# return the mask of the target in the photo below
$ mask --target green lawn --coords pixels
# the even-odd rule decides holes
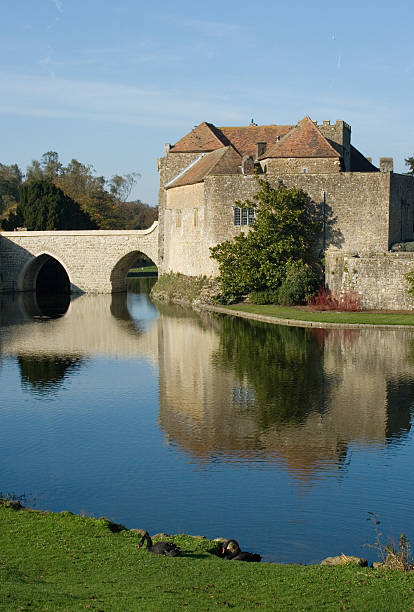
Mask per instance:
[[[227,309],[284,319],[330,323],[349,324],[394,325],[414,325],[414,313],[392,313],[348,312],[323,311],[319,312],[310,311],[299,307],[292,307],[273,305],[258,305],[241,303],[224,307]]]
[[[403,573],[356,567],[334,567],[281,565],[266,563],[254,564],[221,560],[209,552],[213,545],[211,541],[181,535],[172,538],[184,551],[183,557],[170,558],[157,556],[136,547],[139,537],[131,531],[112,532],[109,521],[76,516],[68,513],[46,514],[0,507],[0,610],[26,610],[75,611],[79,610],[130,611],[198,611],[224,609],[245,610],[267,610],[292,612],[301,610],[326,611],[352,610],[359,612],[371,612],[412,610],[414,605],[414,573]]]

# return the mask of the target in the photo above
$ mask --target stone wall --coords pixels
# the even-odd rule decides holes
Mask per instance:
[[[161,272],[166,271],[166,264],[164,264],[165,242],[164,244],[165,218],[165,212],[167,196],[167,192],[163,187],[175,177],[200,155],[200,153],[170,153],[166,150],[166,155],[157,160],[157,166],[160,176],[160,185],[158,201],[159,244],[158,256],[159,258],[159,268]],[[168,150],[168,145],[165,146]]]
[[[107,293],[126,290],[125,280],[127,272],[140,253],[145,253],[157,266],[158,262],[158,223],[156,222],[147,230],[98,230],[66,231],[36,231],[4,232],[0,233],[0,291],[18,291],[33,290],[36,285],[36,279],[41,267],[49,257],[56,259],[68,273],[72,292]]]
[[[354,251],[360,253],[383,252],[389,249],[388,231],[389,221],[390,173],[339,173],[337,174],[292,174],[276,176],[264,176],[276,187],[280,178],[287,187],[296,186],[306,191],[318,206],[322,213],[322,201],[325,196],[326,222],[326,246],[347,251]],[[226,239],[232,238],[241,229],[233,227],[233,215],[232,208],[236,200],[251,198],[258,189],[254,176],[213,176],[205,178],[206,202],[206,219],[205,234],[210,246]]]
[[[341,166],[340,161],[336,158],[270,158],[262,161],[261,164],[262,168],[270,175],[298,174],[303,173],[315,174],[316,173],[339,173],[341,170]]]
[[[325,260],[325,277],[327,285],[331,290],[340,292],[352,290],[358,293],[361,297],[361,306],[365,309],[410,310],[414,309],[414,298],[408,292],[408,284],[405,278],[405,274],[414,270],[414,253],[382,253],[359,257],[352,254],[333,251],[328,251]]]

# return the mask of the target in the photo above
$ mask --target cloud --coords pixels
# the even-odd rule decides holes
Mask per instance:
[[[57,10],[61,13],[63,13],[63,4],[62,0],[51,0],[52,2],[55,6]]]
[[[67,119],[72,118],[136,125],[176,125],[187,126],[207,118],[228,122],[240,122],[244,114],[237,111],[232,101],[225,96],[211,94],[207,91],[194,94],[184,91],[176,91],[135,87],[111,82],[31,76],[0,71],[0,113],[24,116]]]
[[[215,21],[211,21],[166,15],[157,14],[157,17],[181,27],[192,29],[206,36],[218,38],[224,37],[234,33],[240,32],[243,28],[238,24]]]

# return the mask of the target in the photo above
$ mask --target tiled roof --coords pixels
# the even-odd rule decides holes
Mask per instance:
[[[242,158],[232,147],[228,146],[205,154],[203,155],[175,178],[166,185],[167,190],[169,188],[193,184],[202,182],[207,175],[234,174],[242,173],[240,169]]]
[[[260,159],[273,158],[339,158],[340,155],[322,134],[309,117],[305,117],[294,127],[278,142],[267,149]]]
[[[224,140],[213,125],[206,122],[202,122],[182,138],[171,148],[171,152],[201,152],[212,151],[221,148],[229,143],[224,141]]]
[[[246,127],[220,127],[219,130],[242,156],[249,155],[256,157],[256,144],[260,142],[267,143],[267,148],[277,142],[277,138],[281,138],[291,130],[293,126],[282,126],[274,125],[260,126],[250,125]]]

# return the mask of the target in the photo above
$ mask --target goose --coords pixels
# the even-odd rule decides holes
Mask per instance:
[[[237,541],[232,538],[223,544],[222,553],[223,557],[228,560],[234,560],[250,562],[261,562],[261,555],[241,550]]]
[[[145,541],[147,541],[147,550],[155,554],[174,557],[180,555],[182,552],[180,548],[175,544],[171,542],[164,541],[156,542],[154,545],[151,538],[147,532],[145,532],[140,541],[137,547],[138,549],[141,548]]]

